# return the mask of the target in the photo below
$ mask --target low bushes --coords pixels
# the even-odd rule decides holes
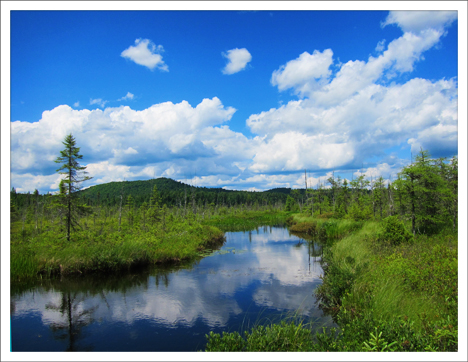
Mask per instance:
[[[379,235],[379,239],[384,242],[387,242],[394,246],[399,245],[402,243],[408,242],[413,240],[413,236],[406,228],[403,222],[399,220],[398,216],[389,216],[382,221],[382,231]]]

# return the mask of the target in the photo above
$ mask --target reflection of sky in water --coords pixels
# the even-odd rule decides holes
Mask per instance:
[[[311,246],[294,236],[290,236],[287,229],[269,227],[250,232],[226,233],[226,242],[222,248],[189,269],[180,269],[169,273],[159,274],[153,271],[142,283],[122,289],[114,288],[110,290],[103,287],[101,292],[71,292],[70,299],[73,305],[72,320],[81,321],[81,337],[96,350],[170,350],[190,348],[174,344],[174,339],[197,340],[196,349],[201,350],[205,341],[204,335],[210,331],[234,330],[248,319],[258,318],[259,313],[264,317],[272,313],[283,315],[294,313],[304,317],[321,318],[321,313],[314,304],[313,290],[320,282],[321,267],[316,258],[311,255]],[[13,349],[15,350],[15,326],[21,329],[21,323],[34,323],[30,319],[33,315],[42,325],[67,327],[69,310],[62,307],[68,303],[58,283],[53,290],[36,289],[11,297],[15,308],[12,317]],[[18,349],[27,347],[20,347],[19,339],[26,338],[18,336]],[[30,338],[43,338],[33,334]],[[315,256],[319,246],[315,245]]]

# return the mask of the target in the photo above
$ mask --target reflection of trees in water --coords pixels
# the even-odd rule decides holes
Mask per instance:
[[[61,292],[61,300],[59,305],[52,303],[48,303],[45,307],[45,309],[59,311],[64,318],[64,321],[60,322],[52,322],[50,326],[55,338],[59,340],[68,340],[68,345],[66,351],[76,351],[78,350],[76,345],[78,340],[83,337],[82,332],[82,328],[88,325],[93,321],[92,314],[99,306],[92,307],[87,309],[79,310],[80,302],[84,301],[85,294],[78,299],[77,298],[78,293],[72,293],[68,291],[66,292]],[[92,350],[91,346],[87,347],[78,349],[87,351]]]
[[[147,290],[149,286],[149,276],[156,276],[163,283],[167,286],[169,280],[168,275],[178,270],[191,270],[199,261],[191,261],[183,262],[177,265],[158,265],[135,268],[128,271],[101,273],[83,275],[76,277],[72,276],[64,277],[61,279],[50,279],[38,281],[28,284],[11,284],[11,298],[19,298],[28,292],[32,293],[63,290],[65,289],[74,292],[94,296],[101,296],[105,293],[115,292],[126,294],[132,290],[139,289]]]
[[[318,262],[317,258],[320,257],[320,262],[321,262],[323,254],[323,249],[322,245],[313,241],[307,241],[308,255],[309,271],[310,273],[311,265],[311,257],[314,264]]]
[[[167,270],[157,270],[156,274],[155,275],[155,281],[156,287],[160,287],[159,286],[161,280],[163,282],[165,287],[167,288],[169,284],[169,274],[173,271]]]

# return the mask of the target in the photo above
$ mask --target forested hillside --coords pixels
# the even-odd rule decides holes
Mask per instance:
[[[149,204],[151,195],[155,186],[159,193],[161,205],[165,204],[169,207],[176,206],[192,205],[194,203],[200,206],[235,206],[243,204],[250,206],[256,203],[260,206],[263,205],[274,205],[279,204],[284,205],[291,190],[286,188],[270,190],[262,192],[236,191],[219,188],[196,187],[177,181],[167,178],[160,178],[156,179],[141,181],[130,181],[114,182],[93,186],[80,191],[79,194],[83,201],[90,206],[114,206],[119,204],[121,195],[125,201],[130,195],[134,205],[138,207],[145,202]],[[39,197],[42,201],[43,196],[35,193],[31,194],[26,194],[16,193],[13,189],[12,194],[16,204],[20,207],[30,204]],[[304,195],[304,189],[301,194]]]

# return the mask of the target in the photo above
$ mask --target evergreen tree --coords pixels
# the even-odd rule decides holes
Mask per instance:
[[[447,165],[443,162],[431,159],[428,151],[421,150],[414,163],[406,167],[400,172],[399,178],[396,182],[400,200],[402,204],[401,211],[408,215],[411,221],[413,235],[417,230],[422,233],[434,233],[449,221],[453,216],[450,211],[449,205],[453,205],[453,185],[450,189],[450,184],[448,180]]]
[[[373,186],[374,186],[374,191],[373,189],[374,195],[374,218],[375,216],[376,211],[380,214],[380,219],[383,219],[383,208],[385,201],[385,197],[384,180],[382,176],[380,176],[375,182]]]
[[[352,201],[349,210],[349,216],[356,220],[366,220],[372,217],[372,208],[370,204],[371,201],[368,195],[368,191],[367,189],[370,184],[369,180],[365,180],[365,174],[361,174],[357,179],[353,179],[350,183],[353,190]]]
[[[296,202],[294,198],[289,195],[288,194],[284,210],[288,212],[291,211],[296,211],[300,208],[299,207]]]
[[[65,218],[67,234],[67,240],[70,240],[71,229],[75,230],[79,226],[78,219],[78,215],[83,214],[89,210],[86,206],[81,204],[76,192],[81,189],[81,183],[91,179],[91,177],[87,176],[86,167],[80,165],[78,160],[82,159],[83,156],[79,154],[80,148],[76,146],[76,141],[72,134],[68,134],[62,143],[66,148],[60,152],[60,156],[54,161],[57,163],[61,163],[63,165],[56,171],[63,175],[64,175],[63,181],[65,202],[66,207],[65,214]]]

